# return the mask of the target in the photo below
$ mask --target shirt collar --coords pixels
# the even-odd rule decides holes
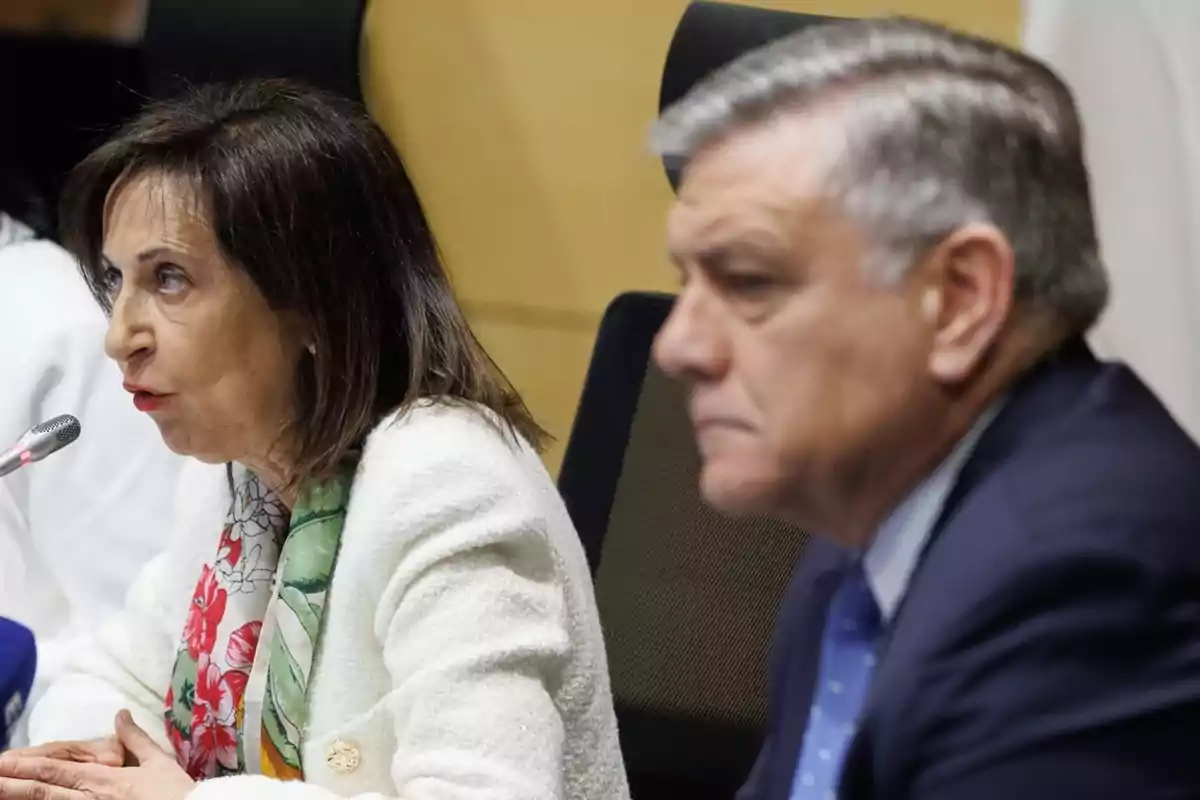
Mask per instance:
[[[884,622],[890,622],[903,598],[921,555],[958,475],[982,434],[1002,407],[1004,400],[998,400],[983,414],[938,467],[915,488],[892,512],[878,529],[863,558],[863,566]]]

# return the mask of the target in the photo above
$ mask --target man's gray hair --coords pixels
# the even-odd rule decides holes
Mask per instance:
[[[746,55],[708,77],[662,115],[652,131],[653,146],[669,163],[684,164],[703,148],[736,130],[786,114],[833,107],[844,146],[831,166],[829,191],[873,239],[879,254],[873,267],[887,280],[901,280],[920,255],[957,228],[973,222],[991,223],[1008,237],[1015,255],[1016,302],[1049,312],[1079,333],[1094,324],[1108,301],[1108,280],[1098,252],[1079,117],[1069,90],[1049,68],[1028,56],[988,41],[908,18],[839,21],[810,27]]]

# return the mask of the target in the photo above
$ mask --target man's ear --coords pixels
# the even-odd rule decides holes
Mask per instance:
[[[927,255],[919,272],[922,277],[919,302],[923,316],[932,329],[932,339],[928,367],[935,380],[945,385],[957,385],[967,380],[981,365],[1009,318],[1012,310],[1015,266],[1011,246],[1006,236],[994,226],[983,224],[969,224],[950,234]]]

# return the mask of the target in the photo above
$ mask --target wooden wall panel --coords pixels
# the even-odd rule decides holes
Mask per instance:
[[[560,439],[546,459],[556,469],[565,443],[599,315],[612,296],[629,289],[670,289],[674,280],[664,260],[663,222],[672,195],[658,161],[645,148],[646,131],[656,112],[661,66],[686,0],[372,0],[368,6],[364,40],[364,90],[372,109],[402,151],[425,204],[460,293],[484,343],[522,391],[539,419]],[[847,16],[901,12],[930,18],[1009,42],[1018,40],[1020,15],[1019,0],[775,0],[750,4],[811,13]]]

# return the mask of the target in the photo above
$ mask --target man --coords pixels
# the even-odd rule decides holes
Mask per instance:
[[[102,352],[106,321],[68,253],[53,242],[36,239],[33,230],[3,210],[18,205],[4,190],[11,186],[0,173],[0,310],[0,361],[5,371],[4,393],[0,395],[0,447],[6,448],[30,427],[65,412],[77,416],[83,425],[80,439],[62,451],[0,479],[0,614],[31,628],[37,638],[38,681],[34,696],[63,664],[72,635],[92,629],[121,607],[125,592],[142,566],[170,541],[176,470],[183,461],[166,449],[152,421],[139,414],[121,385],[120,371]],[[24,745],[23,724],[10,744]]]
[[[813,27],[746,56],[706,80],[660,118],[653,136],[660,153],[685,165],[668,228],[669,249],[684,281],[677,302],[655,345],[658,365],[690,387],[690,408],[703,461],[701,486],[708,501],[727,513],[769,513],[823,534],[804,556],[780,616],[768,739],[742,797],[761,799],[1009,800],[1195,797],[1200,789],[1200,452],[1129,369],[1097,362],[1081,339],[1103,310],[1109,289],[1097,249],[1077,112],[1066,87],[1041,63],[995,44],[909,20],[872,20]]]

